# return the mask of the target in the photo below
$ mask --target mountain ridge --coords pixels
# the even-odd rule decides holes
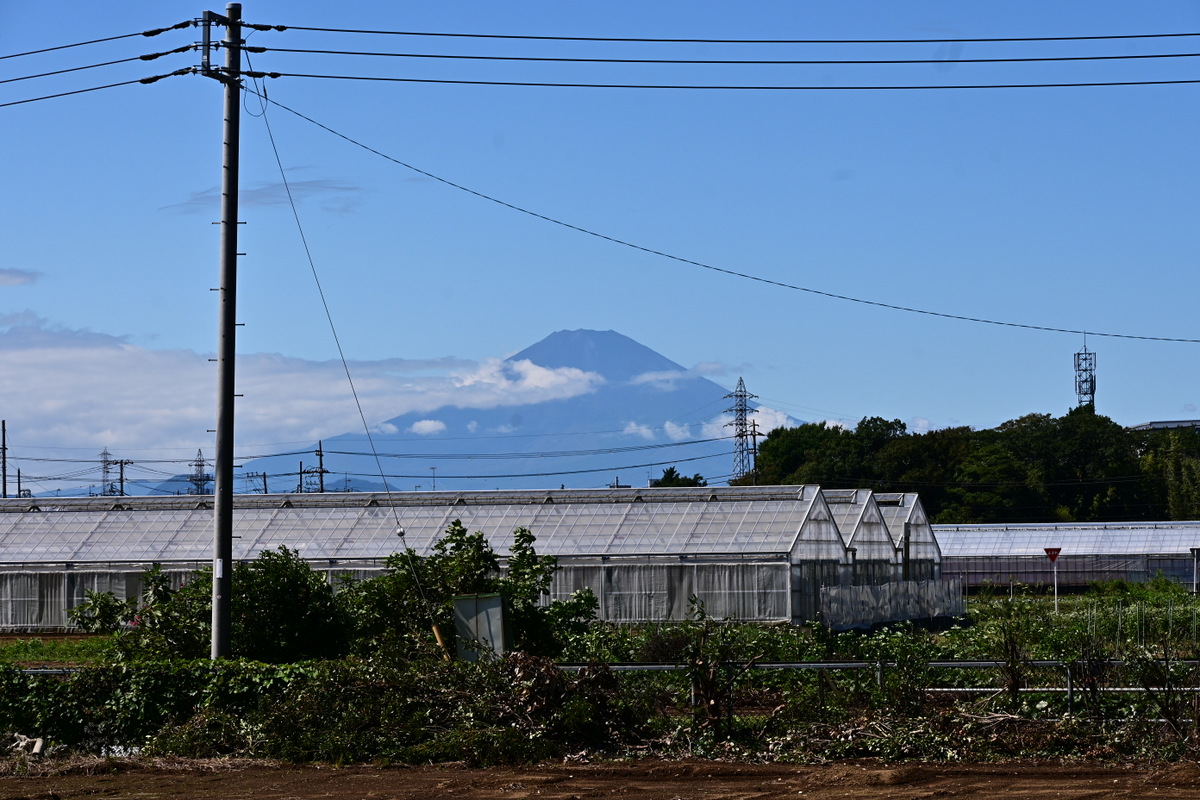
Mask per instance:
[[[382,491],[385,487],[371,451],[379,452],[388,490],[597,488],[617,483],[644,485],[670,465],[685,474],[703,473],[713,484],[726,482],[735,445],[723,423],[729,390],[616,331],[560,330],[500,361],[506,379],[546,385],[546,399],[530,402],[524,393],[511,403],[500,397],[485,408],[446,403],[432,410],[399,414],[374,425],[370,442],[363,432],[348,432],[323,439],[325,490]],[[317,466],[316,443],[304,456],[269,456],[246,462],[242,474],[266,474],[270,492],[295,492],[302,487],[300,460],[307,472]],[[238,485],[236,491],[261,491],[261,477]],[[303,481],[305,491],[316,490],[316,476],[310,473]],[[556,381],[568,387],[555,397]]]

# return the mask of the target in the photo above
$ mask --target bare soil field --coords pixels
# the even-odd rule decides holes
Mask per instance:
[[[486,800],[776,800],[916,798],[1200,798],[1200,766],[1193,763],[1165,765],[1071,765],[1040,763],[976,764],[883,764],[875,762],[846,762],[813,766],[740,764],[723,762],[647,760],[611,763],[576,763],[480,769],[449,765],[410,767],[299,767],[247,762],[120,762],[97,760],[62,769],[44,765],[30,765],[38,774],[0,776],[0,800],[60,800],[123,797],[177,800],[259,798],[326,798],[330,800],[468,798]]]

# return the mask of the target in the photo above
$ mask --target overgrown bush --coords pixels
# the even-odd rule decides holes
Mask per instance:
[[[315,571],[293,550],[283,547],[262,552],[255,560],[234,565],[231,578],[235,589],[230,605],[230,647],[237,656],[276,664],[315,658],[336,658],[348,652],[347,621],[343,608],[335,600],[334,591],[322,574]],[[156,568],[142,577],[146,588],[140,606],[130,615],[129,626],[117,631],[117,649],[126,660],[172,658],[188,659],[204,657],[210,649],[212,576],[211,568],[202,569],[178,591],[170,592],[164,575]]]
[[[534,534],[523,528],[517,528],[507,561],[507,571],[501,575],[500,560],[482,532],[470,533],[458,520],[453,521],[427,558],[410,549],[387,558],[387,574],[359,582],[349,582],[337,596],[349,621],[354,650],[361,655],[384,653],[413,657],[442,655],[431,632],[435,625],[449,648],[453,646],[453,602],[454,596],[497,593],[503,595],[508,605],[513,647],[519,651],[546,656],[559,656],[573,638],[584,634],[599,605],[591,591],[577,592],[570,600],[544,603],[557,566],[556,558],[536,554]]]

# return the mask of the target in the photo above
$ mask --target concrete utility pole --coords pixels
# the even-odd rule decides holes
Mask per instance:
[[[218,383],[214,501],[214,525],[211,657],[216,659],[230,656],[230,605],[232,586],[234,398],[238,216],[239,159],[241,84],[241,3],[228,3],[225,18],[213,12],[205,12],[203,20],[206,45],[211,24],[223,24],[227,32],[221,46],[225,51],[225,67],[219,70],[209,67],[207,46],[203,54],[203,73],[224,83],[224,140],[221,191],[218,363]]]

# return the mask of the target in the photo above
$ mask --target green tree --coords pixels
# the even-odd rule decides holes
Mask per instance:
[[[939,523],[1017,522],[1034,518],[1045,508],[1045,501],[1029,484],[1027,466],[1000,442],[981,440],[962,462],[954,477],[954,483],[946,490],[946,505],[931,516]]]
[[[650,480],[650,487],[702,487],[707,486],[707,482],[701,474],[697,473],[690,477],[681,475],[675,466],[664,468],[661,478]]]
[[[388,557],[388,574],[350,585],[339,595],[352,622],[360,652],[422,653],[441,656],[430,634],[435,624],[448,642],[453,630],[453,597],[460,595],[500,593],[507,599],[514,647],[536,655],[556,656],[571,636],[583,632],[598,607],[591,591],[580,592],[568,600],[544,603],[558,565],[555,558],[536,554],[534,536],[528,529],[516,528],[503,575],[500,560],[482,532],[471,533],[457,519],[448,526],[445,536],[434,545],[432,554],[425,559],[412,550]]]
[[[1192,428],[1149,431],[1138,445],[1140,469],[1146,480],[1143,492],[1146,503],[1162,510],[1155,519],[1188,520],[1200,518],[1200,430]]]
[[[1074,408],[1058,420],[1044,471],[1048,478],[1047,492],[1056,508],[1063,510],[1068,519],[1082,521],[1129,519],[1141,511],[1136,509],[1139,483],[1142,478],[1136,450],[1136,437],[1108,417],[1097,414],[1090,405]]]
[[[894,438],[883,445],[874,456],[874,466],[877,478],[876,488],[882,491],[918,492],[927,513],[933,518],[951,502],[949,492],[971,450],[974,433],[969,427],[952,427]]]
[[[851,488],[856,486],[863,469],[853,434],[840,427],[821,422],[806,424],[791,428],[781,428],[770,431],[760,447],[756,461],[757,481],[759,485],[816,483],[833,488]]]
[[[234,590],[230,606],[230,647],[234,656],[271,663],[283,663],[308,659],[337,657],[347,652],[346,621],[323,574],[316,572],[293,550],[284,547],[262,552],[255,560],[236,564],[231,577]],[[204,568],[176,592],[171,592],[161,571],[153,571],[144,576],[146,591],[129,627],[118,634],[118,650],[126,658],[200,658],[208,654],[211,637],[212,568]]]

